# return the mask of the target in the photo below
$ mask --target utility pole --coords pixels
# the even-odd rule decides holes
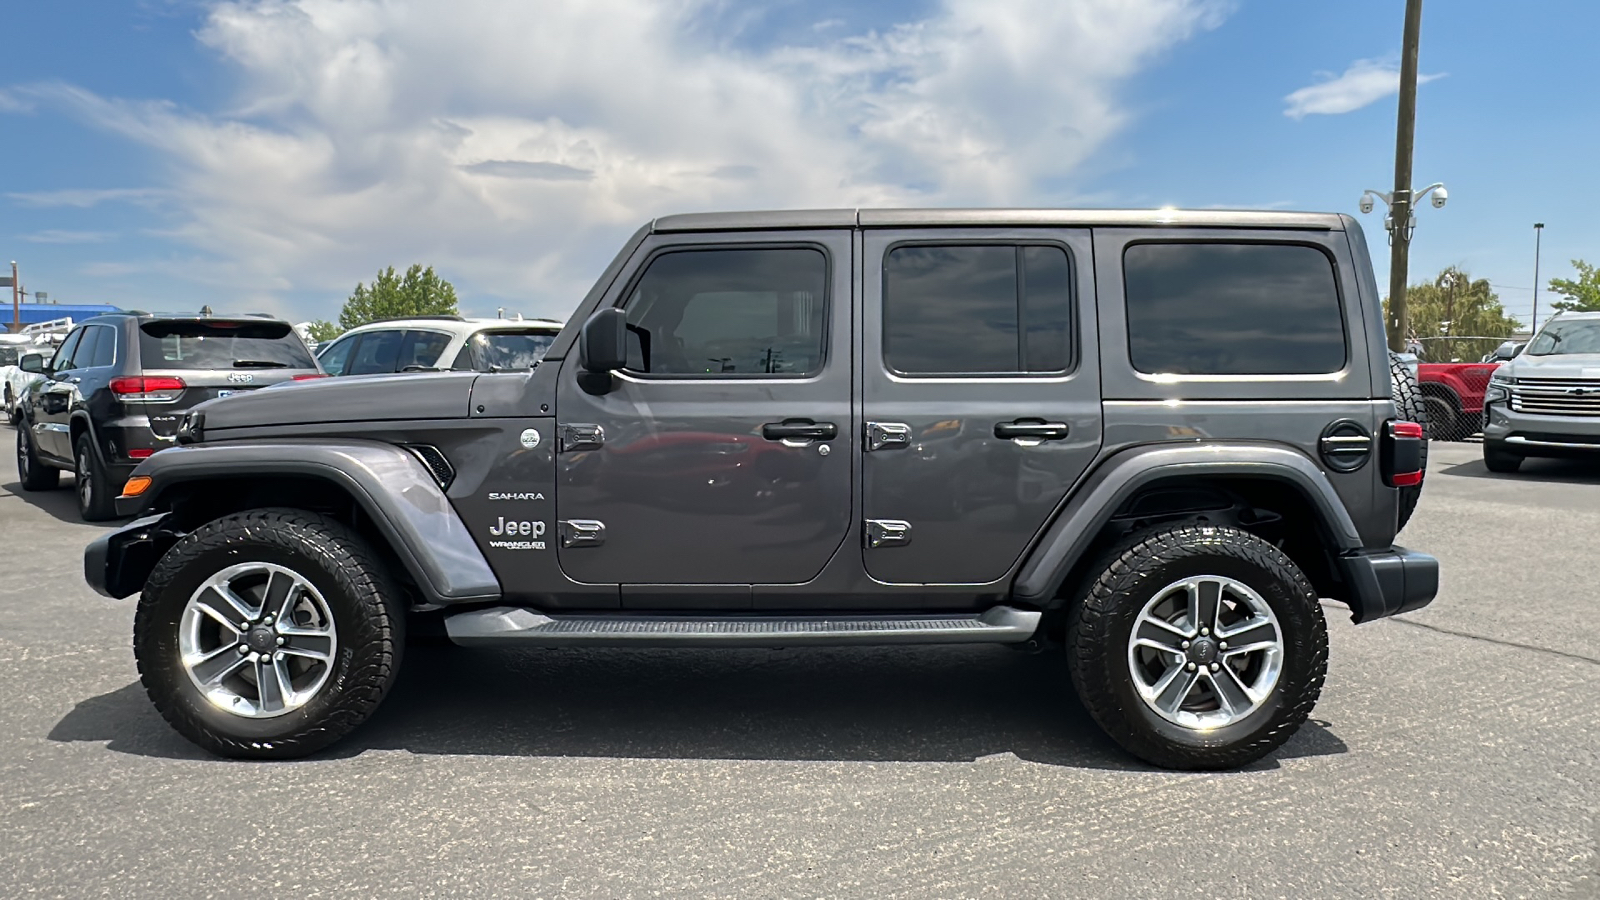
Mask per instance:
[[[1399,92],[1396,149],[1395,184],[1390,209],[1392,219],[1389,345],[1395,352],[1404,352],[1409,331],[1409,317],[1406,299],[1407,273],[1412,212],[1411,182],[1422,0],[1407,0],[1405,16]]]
[[[13,298],[13,321],[11,331],[18,334],[21,330],[20,317],[20,285],[18,275],[18,266],[16,261],[11,261],[11,283]]]
[[[1530,334],[1537,334],[1537,319],[1539,279],[1540,247],[1544,223],[1535,223],[1536,239],[1536,254],[1534,276],[1532,322],[1530,328]]]

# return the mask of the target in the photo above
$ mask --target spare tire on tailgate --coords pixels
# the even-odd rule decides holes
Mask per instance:
[[[1431,435],[1428,423],[1425,401],[1415,376],[1411,369],[1400,355],[1391,351],[1390,356],[1393,399],[1399,416],[1403,419],[1417,423],[1423,427],[1425,438],[1421,445],[1421,460],[1425,477],[1428,452],[1428,439]],[[1400,500],[1397,529],[1403,529],[1411,517],[1420,498],[1422,483],[1398,488]]]

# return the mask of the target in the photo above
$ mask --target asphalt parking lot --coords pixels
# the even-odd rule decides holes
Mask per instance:
[[[210,759],[173,733],[147,703],[129,650],[133,601],[104,601],[83,585],[80,548],[101,529],[78,522],[70,490],[22,495],[11,462],[0,467],[0,896],[992,897],[1600,897],[1600,609],[1595,588],[1600,546],[1600,466],[1531,461],[1518,476],[1490,476],[1472,445],[1436,445],[1420,513],[1402,541],[1443,559],[1443,594],[1425,611],[1357,628],[1330,603],[1331,673],[1314,721],[1278,753],[1243,773],[1179,775],[1141,766],[1099,735],[1075,701],[1061,659],[998,648],[777,651],[412,652],[386,705],[354,738],[315,760],[260,765]]]

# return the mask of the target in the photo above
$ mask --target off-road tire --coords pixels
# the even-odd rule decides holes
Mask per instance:
[[[1326,672],[1328,648],[1326,626],[1315,591],[1296,564],[1266,540],[1236,528],[1184,522],[1138,531],[1106,553],[1083,598],[1068,611],[1067,640],[1071,676],[1080,700],[1100,727],[1127,751],[1152,764],[1170,769],[1205,770],[1236,768],[1260,759],[1286,742],[1308,718],[1320,694]],[[1258,708],[1236,722],[1208,731],[1185,728],[1159,717],[1138,695],[1128,661],[1129,637],[1141,610],[1156,593],[1177,580],[1201,574],[1226,576],[1244,583],[1261,595],[1277,617],[1283,639],[1283,665],[1277,684]]]
[[[259,509],[227,516],[203,525],[184,537],[161,558],[147,581],[135,613],[134,648],[142,683],[155,706],[175,730],[204,749],[227,757],[280,759],[302,757],[327,747],[359,726],[375,711],[397,677],[403,647],[405,616],[400,593],[372,548],[356,533],[332,518],[297,509]],[[201,582],[229,565],[259,560],[287,566],[309,579],[328,603],[338,637],[332,672],[316,696],[300,708],[273,718],[245,718],[219,708],[206,699],[190,680],[179,658],[179,622],[188,601]]]
[[[40,460],[26,423],[22,422],[16,427],[17,443],[17,464],[19,472],[19,481],[23,490],[32,492],[56,489],[59,485],[61,471],[47,465]]]
[[[75,449],[75,491],[80,515],[86,522],[98,522],[116,518],[115,492],[120,492],[120,486],[113,486],[105,469],[94,450],[93,442],[87,432],[78,437]]]
[[[1483,444],[1483,458],[1486,468],[1492,472],[1506,474],[1516,473],[1525,459],[1520,455],[1506,451],[1499,446],[1499,442],[1486,441]]]
[[[1425,437],[1420,446],[1420,460],[1422,471],[1426,475],[1429,441],[1433,435],[1429,423],[1425,402],[1419,386],[1406,363],[1391,351],[1390,362],[1393,400],[1400,418],[1422,425]],[[1397,531],[1405,527],[1419,502],[1423,484],[1419,482],[1415,485],[1399,487],[1399,507]]]

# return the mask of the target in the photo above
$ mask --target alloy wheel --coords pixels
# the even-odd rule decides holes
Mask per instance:
[[[1261,595],[1240,581],[1223,576],[1203,575],[1179,580],[1156,592],[1141,610],[1129,639],[1127,657],[1136,690],[1145,704],[1161,718],[1185,728],[1202,731],[1228,726],[1256,712],[1271,694],[1283,669],[1284,635],[1276,616]]]
[[[179,622],[179,651],[184,669],[194,686],[216,707],[245,718],[272,718],[297,710],[313,699],[329,680],[338,644],[332,613],[320,592],[302,575],[286,567],[262,562],[249,562],[226,567],[202,583],[187,602]]]

